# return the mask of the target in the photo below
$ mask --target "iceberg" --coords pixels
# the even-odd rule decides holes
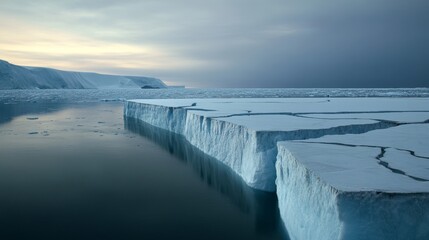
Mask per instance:
[[[427,239],[429,235],[429,199],[428,152],[425,143],[429,137],[429,98],[300,98],[251,98],[239,99],[158,99],[130,100],[125,103],[124,114],[127,118],[136,118],[148,124],[180,135],[198,149],[229,167],[241,177],[247,185],[255,189],[277,193],[281,217],[292,239]]]
[[[357,134],[398,125],[398,123],[391,120],[358,118],[350,119],[319,119],[315,117],[306,117],[307,114],[329,113],[333,114],[356,113],[381,113],[387,114],[402,112],[411,112],[424,113],[429,117],[426,106],[428,102],[420,99],[383,99],[369,98],[365,99],[341,98],[328,100],[319,98],[295,99],[277,99],[273,98],[263,99],[248,98],[244,99],[162,99],[130,100],[125,103],[124,116],[139,119],[151,125],[183,135],[189,142],[205,153],[224,163],[236,172],[250,186],[257,189],[267,191],[275,191],[275,164],[277,153],[277,142],[287,140],[299,140],[315,138],[327,135],[349,134]]]
[[[373,131],[358,135],[326,136],[316,139],[300,141],[279,142],[276,166],[277,174],[277,194],[279,198],[279,206],[282,217],[289,231],[291,239],[429,239],[429,151],[426,143],[429,138],[429,124],[407,124],[391,128]]]
[[[340,98],[330,99],[322,98],[290,99],[269,98],[262,99],[248,98],[244,99],[168,99],[130,100],[125,103],[124,114],[127,118],[134,118],[156,127],[181,135],[198,149],[228,166],[253,188],[266,191],[276,191],[279,203],[280,214],[291,239],[429,239],[429,151],[426,143],[429,138],[429,98]]]

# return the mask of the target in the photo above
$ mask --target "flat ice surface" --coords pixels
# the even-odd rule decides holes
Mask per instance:
[[[203,98],[199,99],[145,99],[129,100],[135,102],[172,107],[186,107],[190,109],[197,109],[216,110],[220,113],[239,114],[247,113],[249,110],[253,113],[264,113],[285,112],[302,113],[306,114],[315,113],[315,114],[324,112],[331,113],[377,112],[398,111],[428,111],[429,98],[337,98],[333,98],[329,99],[325,98],[248,98],[208,99]],[[194,102],[197,106],[191,106]]]
[[[287,142],[281,142],[277,144],[287,149],[295,159],[330,185],[335,188],[342,191],[375,191],[408,193],[417,192],[429,192],[429,124],[408,124],[386,129],[376,130],[361,134],[332,135],[310,140]]]
[[[417,155],[429,157],[429,122],[424,124],[405,124],[387,129],[370,131],[364,134],[354,135],[330,136],[326,136],[316,139],[310,140],[313,142],[342,143],[342,144],[359,145],[393,148],[413,151]],[[428,160],[424,162],[429,162]]]
[[[391,98],[339,98],[327,100],[326,98],[281,99],[275,98],[242,98],[240,99],[153,99],[129,100],[133,102],[170,107],[183,107],[198,115],[217,119],[244,126],[257,131],[263,130],[272,131],[286,131],[304,129],[319,129],[346,124],[346,125],[372,123],[377,122],[376,120],[401,121],[407,120],[411,122],[419,122],[429,119],[429,99],[425,98],[409,98],[405,99]],[[321,118],[316,118],[321,115],[326,115],[321,113],[331,113],[330,117],[337,114],[341,116],[337,119],[328,120]],[[355,113],[366,114],[360,118],[354,118]],[[348,118],[344,117],[346,111]],[[407,117],[398,117],[403,115]]]
[[[348,120],[341,120],[343,119],[328,121],[324,120],[307,118],[303,118],[295,116],[285,115],[275,115],[265,114],[263,115],[256,115],[234,116],[226,118],[217,118],[220,120],[243,126],[250,129],[260,131],[295,131],[305,129],[313,129],[313,130],[330,128],[338,126],[342,126],[356,124],[365,124],[376,123],[376,121],[370,120],[356,120],[352,119]]]
[[[421,122],[425,121],[429,119],[429,112],[410,112],[406,114],[402,112],[391,112],[389,113],[358,113],[350,114],[352,113],[344,114],[306,114],[305,116],[307,117],[321,119],[374,119],[372,120],[381,119],[400,123],[415,122]]]

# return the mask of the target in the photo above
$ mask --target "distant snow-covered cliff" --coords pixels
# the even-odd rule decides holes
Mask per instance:
[[[0,60],[0,89],[103,89],[126,88],[165,88],[167,87],[160,79],[147,77],[131,76],[125,76],[109,75],[86,72],[77,72],[65,71],[47,68],[37,67],[25,67],[11,64],[6,61]]]

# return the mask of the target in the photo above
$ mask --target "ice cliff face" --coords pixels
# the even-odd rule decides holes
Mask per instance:
[[[160,80],[155,78],[141,77],[118,76],[84,72],[77,72],[63,71],[49,68],[31,67],[23,67],[11,64],[5,61],[0,60],[0,89],[82,89],[131,88],[164,88],[167,86]]]
[[[429,99],[410,99],[357,98],[353,99],[190,99],[133,100],[125,103],[124,113],[126,117],[139,119],[151,125],[180,134],[194,146],[230,167],[250,186],[260,190],[277,192],[281,216],[292,239],[429,239],[429,157],[425,143],[429,137]]]

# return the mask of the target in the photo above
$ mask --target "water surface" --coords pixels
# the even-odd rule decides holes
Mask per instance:
[[[253,190],[228,168],[194,148],[181,137],[129,119],[124,120],[122,114],[123,108],[122,103],[21,103],[17,104],[0,104],[0,239],[192,239],[286,239],[287,235],[279,216],[275,194]]]

